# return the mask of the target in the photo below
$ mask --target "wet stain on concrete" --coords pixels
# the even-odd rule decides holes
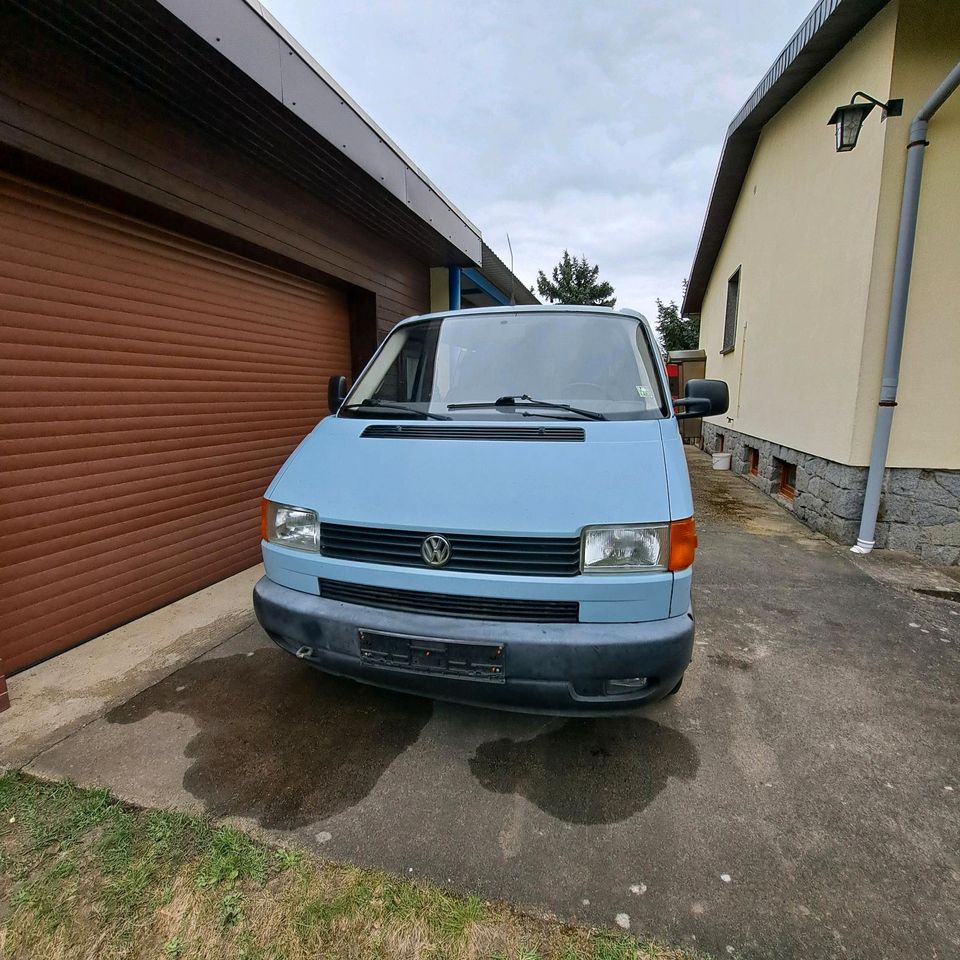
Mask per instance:
[[[699,768],[699,759],[693,743],[681,733],[642,716],[569,720],[530,740],[499,739],[482,744],[470,760],[471,771],[483,787],[493,792],[521,795],[546,812],[568,823],[591,824],[620,822],[645,808],[665,787],[670,777],[692,780]]]
[[[721,651],[720,653],[708,654],[707,659],[718,666],[723,668],[736,669],[743,671],[751,670],[753,666],[753,662],[748,659],[735,656]]]
[[[731,519],[737,521],[749,519],[752,515],[749,505],[720,488],[714,488],[707,492],[700,492],[696,501],[697,512],[709,513],[712,519]]]
[[[309,825],[355,805],[369,793],[394,759],[417,740],[433,711],[429,700],[396,694],[321,674],[276,649],[261,649],[253,653],[194,662],[107,714],[112,723],[134,723],[157,711],[181,713],[193,719],[199,730],[185,751],[192,764],[184,776],[183,786],[215,816],[236,815],[254,818],[266,829],[289,829]]]

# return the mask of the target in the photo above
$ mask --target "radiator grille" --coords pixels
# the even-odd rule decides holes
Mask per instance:
[[[461,596],[385,588],[320,579],[321,597],[346,603],[407,612],[425,613],[429,615],[499,621],[547,623],[576,623],[579,619],[579,604],[575,601],[523,600]]]
[[[580,572],[580,537],[508,537],[443,533],[451,548],[450,559],[443,569],[471,572],[550,576],[574,576]],[[420,552],[424,539],[438,531],[415,531],[371,528],[355,525],[323,523],[321,527],[321,548],[324,555],[338,559],[427,568]]]

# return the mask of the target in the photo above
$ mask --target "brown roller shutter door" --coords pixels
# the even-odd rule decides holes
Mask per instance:
[[[263,490],[286,456],[326,412],[326,377],[350,370],[349,319],[345,292],[311,283],[67,197],[0,176],[0,452],[2,456],[0,550],[0,674],[24,667],[259,562],[258,507]]]

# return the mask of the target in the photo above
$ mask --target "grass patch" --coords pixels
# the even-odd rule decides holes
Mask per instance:
[[[525,916],[503,905],[451,894],[426,884],[320,860],[297,848],[272,848],[237,829],[177,813],[132,810],[99,791],[81,790],[69,784],[45,784],[12,773],[0,777],[0,955],[4,958],[87,958],[149,960],[304,960],[321,956],[330,960],[434,960],[690,960],[694,954],[641,943],[632,938]]]

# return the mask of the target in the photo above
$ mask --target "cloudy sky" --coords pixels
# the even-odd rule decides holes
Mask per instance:
[[[601,265],[601,277],[614,284],[619,304],[655,316],[655,298],[680,300],[682,280],[689,270],[726,126],[812,6],[813,0],[490,0],[476,4],[418,0],[353,0],[344,4],[311,0],[265,0],[272,12],[435,183],[481,230],[486,241],[507,262],[506,232],[511,235],[517,275],[528,284],[558,261],[564,247]]]

